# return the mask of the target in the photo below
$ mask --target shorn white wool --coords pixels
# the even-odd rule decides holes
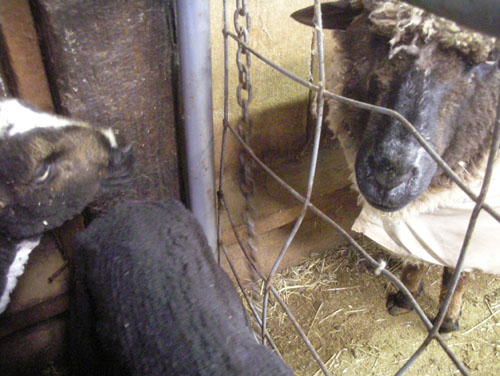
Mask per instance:
[[[381,212],[364,203],[362,211],[352,227],[354,231],[361,232],[393,253],[404,258],[415,258],[419,260],[451,267],[455,266],[461,250],[464,238],[475,204],[458,186],[454,185],[448,189],[443,189],[439,192],[426,192],[421,200],[398,212],[390,213]],[[465,271],[478,270],[488,273],[500,274],[500,259],[498,255],[498,236],[494,236],[500,231],[500,224],[488,212],[482,211],[479,215],[464,264]],[[500,212],[500,157],[496,163],[486,201],[495,211]],[[467,186],[477,195],[481,187],[482,175],[468,182]]]
[[[18,279],[24,272],[25,266],[28,260],[29,256],[31,252],[40,242],[40,238],[33,240],[24,240],[16,245],[16,250],[15,248],[16,255],[13,262],[10,266],[7,275],[6,287],[1,296],[0,297],[0,314],[4,311],[10,301],[10,295],[16,286]]]

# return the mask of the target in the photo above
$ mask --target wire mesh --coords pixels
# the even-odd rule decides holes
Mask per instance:
[[[410,301],[420,319],[428,330],[428,337],[395,375],[403,375],[426,349],[433,340],[437,341],[463,376],[470,373],[453,352],[438,331],[456,288],[463,266],[469,243],[475,227],[479,213],[483,210],[500,222],[500,215],[485,202],[500,141],[500,103],[497,108],[497,114],[487,166],[479,195],[475,195],[440,157],[409,121],[396,111],[347,98],[330,92],[325,89],[325,70],[320,0],[314,0],[314,12],[315,39],[317,43],[319,78],[317,83],[311,83],[292,74],[268,59],[249,45],[247,33],[237,29],[235,34],[228,29],[229,12],[227,0],[224,0],[224,73],[224,113],[218,196],[218,239],[219,251],[223,253],[227,260],[247,304],[260,328],[262,341],[268,342],[275,351],[279,352],[272,340],[267,329],[267,306],[270,293],[276,299],[297,331],[325,376],[331,374],[293,315],[273,286],[273,277],[303,221],[308,210],[327,223],[351,244],[362,257],[367,260],[376,275],[381,275],[395,285]],[[391,272],[385,268],[386,264],[383,260],[377,261],[340,226],[331,218],[311,203],[311,198],[318,156],[325,97],[330,99],[362,109],[373,111],[397,119],[415,138],[445,172],[476,204],[472,213],[451,284],[434,323],[430,321],[416,300],[404,284]],[[229,123],[229,43],[230,39],[237,43],[240,54],[253,55],[273,69],[301,85],[316,93],[316,123],[306,196],[302,195],[283,180],[256,155],[245,136]],[[238,142],[251,160],[302,204],[302,209],[286,241],[268,274],[264,275],[259,269],[252,254],[252,248],[239,236],[227,202],[224,196],[224,178],[227,138],[230,134]],[[261,315],[248,296],[224,245],[221,241],[221,217],[224,212],[227,216],[243,254],[254,274],[264,281],[264,294]],[[243,16],[250,25],[250,16],[247,9],[247,2],[237,0],[233,17]],[[244,121],[248,121],[248,107],[243,112]],[[247,69],[245,74],[250,75]]]

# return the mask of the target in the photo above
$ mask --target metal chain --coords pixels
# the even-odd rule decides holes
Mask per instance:
[[[251,60],[251,54],[247,52],[245,48],[238,44],[238,49],[236,55],[236,61],[239,74],[239,82],[236,93],[237,101],[242,110],[241,115],[237,127],[240,137],[249,145],[251,140],[252,132],[252,123],[250,119],[249,108],[253,98],[253,94],[250,74]],[[255,264],[257,264],[257,254],[258,250],[254,219],[255,215],[255,208],[253,204],[255,189],[254,173],[255,163],[248,153],[243,149],[239,155],[239,159],[242,172],[242,179],[240,183],[240,189],[245,199],[245,210],[243,216],[243,220],[247,227],[248,235],[245,241],[249,250],[249,254]],[[249,33],[251,29],[251,18],[247,8],[247,0],[237,0],[234,16],[234,26],[239,39],[249,45]],[[248,265],[253,280],[256,281],[259,279],[253,268]]]

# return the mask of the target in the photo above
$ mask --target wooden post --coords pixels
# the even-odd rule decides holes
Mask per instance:
[[[106,195],[92,206],[98,211],[127,199],[160,199],[164,197],[179,197],[180,191],[177,152],[175,104],[176,100],[175,79],[175,45],[173,27],[173,14],[169,1],[142,0],[130,2],[112,1],[91,2],[84,0],[39,0],[33,2],[33,9],[57,112],[86,120],[98,126],[111,127],[133,144],[136,157],[136,177],[124,188]]]

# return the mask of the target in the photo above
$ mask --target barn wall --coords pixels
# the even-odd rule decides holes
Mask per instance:
[[[84,1],[54,1],[2,0],[0,4],[0,96],[16,96],[46,111],[54,111],[53,99],[58,112],[86,120],[103,127],[112,127],[134,144],[136,159],[136,176],[123,190],[110,192],[94,204],[94,209],[100,209],[126,199],[160,199],[167,196],[179,198],[181,194],[177,154],[174,38],[171,24],[172,16],[168,1],[105,2],[91,3]],[[34,374],[42,368],[60,360],[64,350],[65,312],[68,306],[68,270],[65,257],[71,255],[74,234],[83,228],[83,219],[79,216],[52,233],[46,234],[31,255],[25,271],[11,297],[11,304],[0,317],[0,369],[3,376]]]
[[[250,106],[250,116],[254,127],[251,144],[258,156],[265,160],[281,177],[305,195],[311,153],[304,151],[307,124],[308,90],[273,70],[256,58],[252,56],[251,76],[254,98]],[[270,60],[303,79],[308,80],[313,29],[299,24],[290,17],[292,12],[313,4],[312,0],[254,0],[248,2],[252,25],[250,33],[250,45]],[[276,184],[274,180],[265,176],[257,169],[257,191],[254,199],[256,228],[259,235],[259,257],[263,268],[268,269],[288,236],[290,228],[300,212],[300,204]],[[326,142],[320,153],[320,164],[313,201],[348,228],[357,214],[356,199],[349,189],[348,172],[341,152],[334,147],[332,142]],[[221,1],[211,0],[212,34],[212,55],[215,151],[217,172],[219,168],[223,114],[224,55],[223,42],[223,7]],[[313,253],[334,247],[345,242],[319,219],[311,217],[293,242],[283,266],[288,266]],[[246,232],[243,222],[244,201],[238,186],[241,178],[238,154],[241,149],[233,137],[229,137],[226,151],[224,183],[224,192],[240,234],[244,236]],[[235,59],[236,43],[230,38],[230,108],[229,121],[235,128],[241,112],[236,100],[236,90],[238,83],[238,73]],[[247,267],[238,252],[238,248],[226,217],[223,217],[222,239],[234,254],[241,271]],[[325,48],[337,48],[331,32],[325,31]],[[234,32],[233,14],[234,2],[229,1],[229,30]]]
[[[299,85],[286,79],[255,58],[252,58],[251,77],[254,90],[254,98],[250,107],[255,136],[252,143],[259,155],[263,156],[267,153],[275,152],[281,154],[299,150],[303,146],[306,115],[305,110],[307,103],[308,91]],[[297,34],[297,23],[290,18],[290,14],[297,9],[311,4],[311,0],[275,0],[270,7],[269,2],[264,0],[249,1],[252,24],[250,35],[251,45],[277,64],[303,78],[308,78],[310,49],[312,31]],[[211,0],[212,34],[212,55],[214,102],[214,119],[216,139],[215,148],[217,161],[219,158],[223,113],[223,75],[224,56],[222,31],[223,27],[223,10],[221,1]],[[234,57],[236,52],[236,42],[230,41],[230,121],[234,125],[240,114],[235,95],[238,82],[238,76]],[[233,167],[237,162],[237,148],[233,145],[228,150],[229,165]],[[234,32],[233,13],[229,12],[229,30]],[[231,1],[230,9],[234,9]]]
[[[303,147],[305,142],[306,110],[308,93],[306,89],[286,79],[255,58],[250,69],[254,95],[253,101],[250,106],[250,118],[254,128],[251,144],[261,158],[271,154],[279,156],[291,152],[295,153]],[[308,70],[310,55],[311,31],[291,38],[286,37],[294,34],[297,25],[289,16],[296,7],[306,6],[310,0],[278,0],[273,2],[274,7],[269,7],[269,3],[263,0],[249,2],[252,25],[250,36],[250,44],[278,64],[302,77],[308,77]],[[223,27],[223,7],[221,1],[211,0],[212,35],[212,58],[214,125],[216,173],[218,178],[222,136],[224,108],[224,51],[222,31]],[[239,225],[242,221],[243,197],[239,192],[240,172],[239,157],[240,147],[233,137],[229,137],[226,152],[226,164],[225,183],[228,193],[226,198],[234,209],[234,219]],[[236,91],[238,84],[238,74],[235,57],[238,45],[230,39],[230,76],[229,93],[230,107],[229,120],[235,128],[242,111],[236,100]],[[229,31],[235,32],[233,18],[234,2],[229,2]]]

